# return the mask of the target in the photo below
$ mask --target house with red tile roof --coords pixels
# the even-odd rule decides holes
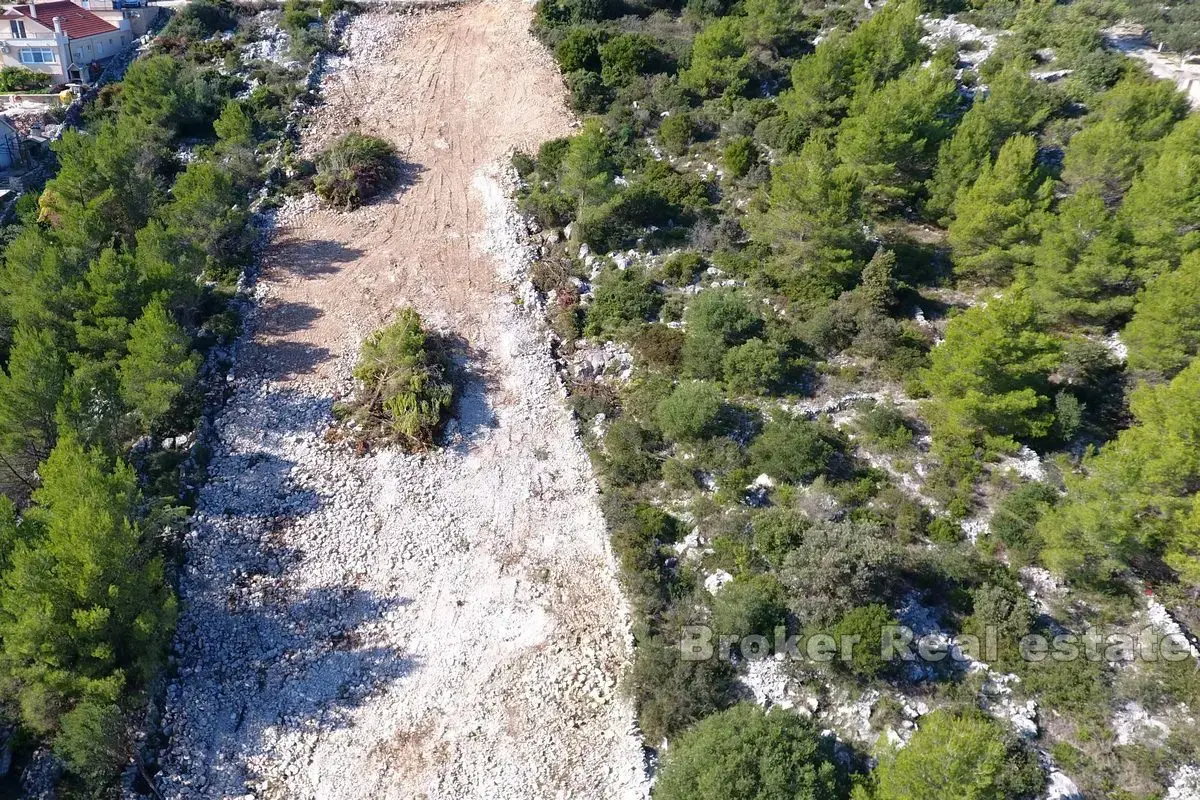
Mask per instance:
[[[107,20],[89,10],[67,0],[54,0],[5,6],[0,19],[0,66],[21,67],[51,75],[56,84],[73,83],[90,83],[100,64],[123,50],[133,39],[128,19]]]

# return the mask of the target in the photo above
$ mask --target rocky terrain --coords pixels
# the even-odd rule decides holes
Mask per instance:
[[[640,743],[617,683],[628,656],[628,629],[590,467],[555,376],[544,330],[512,292],[528,260],[497,164],[513,146],[529,146],[570,129],[553,66],[528,34],[530,8],[517,0],[499,0],[414,14],[373,12],[356,17],[346,33],[347,54],[331,63],[322,104],[303,138],[309,150],[352,128],[389,138],[405,155],[408,176],[388,198],[346,216],[319,210],[307,199],[283,209],[233,373],[234,394],[219,419],[210,473],[188,541],[175,655],[177,677],[168,690],[161,795],[170,798],[638,797],[645,794]],[[407,303],[459,342],[461,392],[443,449],[418,456],[383,450],[360,457],[331,430],[333,401],[347,393],[358,341]]]

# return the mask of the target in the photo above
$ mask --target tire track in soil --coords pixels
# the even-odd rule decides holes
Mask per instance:
[[[234,365],[235,394],[217,423],[218,441],[193,528],[180,589],[184,607],[175,645],[179,676],[169,690],[164,722],[170,735],[159,787],[165,797],[355,798],[642,797],[645,793],[632,710],[615,688],[628,657],[628,626],[589,464],[558,391],[544,335],[533,318],[514,305],[497,279],[498,259],[515,257],[494,228],[505,222],[496,184],[478,176],[516,147],[529,150],[572,127],[556,67],[528,32],[532,6],[519,0],[488,0],[416,14],[375,10],[355,18],[347,32],[348,55],[334,60],[302,147],[309,155],[350,129],[392,140],[409,164],[409,180],[388,197],[348,215],[295,206],[284,210],[258,286],[261,303]],[[418,457],[383,451],[359,459],[326,438],[332,402],[350,389],[349,370],[359,342],[403,305],[414,304],[429,322],[462,338],[473,375],[455,411],[456,444]]]

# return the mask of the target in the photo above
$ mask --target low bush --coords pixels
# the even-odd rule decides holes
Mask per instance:
[[[236,26],[237,22],[233,5],[225,0],[197,0],[177,9],[162,32],[162,37],[166,39],[179,38],[197,40],[203,40],[220,31],[231,30]]]
[[[779,346],[755,337],[741,345],[732,348],[725,353],[723,364],[725,385],[732,392],[739,394],[768,394],[779,384],[783,377],[783,352]]]
[[[629,187],[601,205],[586,207],[577,220],[578,235],[594,252],[603,253],[612,251],[633,240],[639,231],[652,225],[663,226],[674,214],[676,209],[660,192],[658,188],[645,181]]]
[[[726,171],[733,177],[737,178],[744,177],[758,163],[759,153],[752,137],[746,136],[741,136],[732,140],[725,148],[722,155]]]
[[[688,381],[679,384],[672,393],[658,404],[656,411],[656,420],[666,436],[677,441],[692,442],[701,440],[714,434],[723,405],[721,393],[711,384],[700,381]]]
[[[838,523],[820,522],[803,532],[800,542],[785,554],[779,573],[782,582],[789,592],[791,610],[802,624],[832,624],[853,608],[874,603],[889,604],[896,601],[901,585],[900,580],[906,561],[904,551],[892,541],[880,538],[876,529],[847,522]]]
[[[891,661],[884,658],[883,648],[885,628],[898,624],[886,607],[878,603],[852,609],[844,614],[830,632],[837,643],[847,641],[847,637],[853,638],[853,643],[847,660],[843,649],[835,665],[859,678],[870,679],[882,676],[892,665]]]
[[[36,91],[48,88],[52,84],[51,76],[20,67],[2,67],[0,71],[0,92],[11,92]]]
[[[898,450],[913,444],[914,433],[909,422],[902,412],[893,405],[887,404],[874,404],[860,417],[860,428],[864,436],[870,441],[881,445],[890,450]]]
[[[627,33],[617,36],[599,47],[599,56],[602,63],[602,75],[605,84],[615,87],[624,86],[630,83],[640,75],[652,73],[661,70],[664,65],[664,58],[654,38],[644,34]]]
[[[754,549],[774,567],[778,567],[789,552],[801,544],[804,534],[812,525],[809,519],[796,511],[784,508],[771,508],[761,512],[754,517],[752,524]]]
[[[712,627],[717,634],[733,635],[741,637],[752,635],[764,636],[772,643],[775,639],[776,628],[786,626],[787,605],[785,592],[775,575],[766,574],[739,577],[722,587],[713,600]]]
[[[1004,544],[1012,555],[1023,561],[1034,558],[1042,545],[1041,537],[1037,530],[1039,519],[1059,501],[1058,493],[1051,485],[1040,482],[1032,482],[1019,487],[1006,497],[998,504],[990,522],[990,534]]]
[[[601,36],[596,29],[582,27],[574,27],[557,44],[554,50],[555,56],[564,74],[582,70],[598,73],[601,68],[600,52]]]
[[[610,271],[598,280],[593,301],[589,307],[584,331],[586,336],[610,336],[626,325],[646,322],[661,306],[662,298],[655,290],[652,282],[644,278],[634,269]]]
[[[381,435],[385,441],[394,441],[409,449],[425,449],[432,445],[453,402],[454,390],[448,375],[448,363],[442,345],[424,330],[421,318],[414,309],[402,309],[394,323],[370,335],[362,345],[359,361],[353,372],[360,385],[358,395],[348,408],[354,420],[360,424],[367,435]]]
[[[683,112],[676,112],[665,118],[660,125],[658,133],[663,147],[667,153],[676,156],[683,156],[694,139],[695,128],[690,116]]]
[[[643,328],[633,339],[634,351],[650,365],[656,368],[671,371],[677,368],[680,362],[684,337],[683,332],[661,324],[651,324]]]
[[[634,422],[624,418],[613,422],[606,433],[604,441],[605,451],[604,475],[615,485],[636,485],[655,478],[660,474],[661,467],[659,461],[647,449],[650,445],[649,435]]]
[[[393,146],[379,138],[352,132],[344,135],[317,157],[318,171],[314,181],[315,189],[319,197],[331,205],[350,211],[373,197],[398,176],[398,162]]]
[[[830,470],[831,461],[837,451],[828,434],[816,423],[794,417],[786,416],[769,422],[751,445],[750,450],[755,468],[773,478],[790,483],[807,483]]]
[[[812,723],[796,714],[779,709],[765,713],[753,704],[743,703],[703,720],[674,744],[664,760],[654,792],[654,800],[829,800],[846,795],[834,757],[831,740],[822,738]]]
[[[694,282],[698,274],[704,267],[705,263],[701,255],[695,252],[681,252],[672,255],[664,262],[660,270],[661,280],[668,285],[678,287],[687,286]]]
[[[682,657],[678,630],[673,630],[663,637],[639,642],[628,680],[631,693],[638,702],[639,722],[647,742],[658,743],[728,705],[733,684],[734,672],[728,661],[715,658],[688,660]]]
[[[595,114],[602,113],[608,105],[610,98],[610,92],[597,72],[586,70],[577,70],[566,74],[566,82],[571,95],[571,105],[575,111],[585,114]]]

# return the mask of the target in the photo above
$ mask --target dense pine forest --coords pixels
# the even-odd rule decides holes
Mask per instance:
[[[1186,628],[1200,626],[1200,361],[1200,121],[1183,93],[1113,46],[1105,31],[1120,20],[1144,25],[1146,47],[1180,64],[1200,42],[1200,11],[1191,3],[889,0],[885,5],[787,0],[540,0],[535,31],[554,53],[583,124],[577,134],[515,157],[524,209],[542,252],[533,276],[569,376],[571,399],[598,467],[613,545],[634,617],[635,661],[628,682],[658,775],[655,798],[1136,798],[1179,797],[1197,758],[1200,679]],[[993,643],[959,658],[901,661],[870,647],[829,659],[787,658],[786,639],[853,636],[870,643],[896,623],[952,652],[972,641]],[[1096,657],[1045,657],[1025,642],[1088,634],[1101,642]],[[1122,637],[1154,638],[1176,631],[1170,657],[1129,657],[1107,647]]]
[[[67,768],[59,791],[69,797],[110,796],[130,759],[149,699],[160,689],[178,605],[172,588],[179,538],[204,469],[204,446],[194,438],[207,403],[219,402],[230,344],[238,333],[237,280],[250,261],[256,234],[249,207],[267,177],[278,187],[288,157],[288,114],[305,97],[308,68],[325,43],[317,8],[289,3],[278,23],[290,36],[290,53],[273,61],[241,57],[263,35],[261,12],[202,0],[179,10],[118,83],[107,85],[84,107],[83,124],[55,141],[46,187],[19,198],[15,222],[4,229],[0,297],[0,559],[0,731],[8,730],[14,763],[0,793],[15,796],[20,767],[44,741]]]

